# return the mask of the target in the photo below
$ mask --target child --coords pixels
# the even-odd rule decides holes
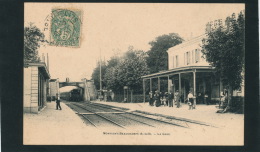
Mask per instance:
[[[165,95],[162,99],[162,103],[165,107],[166,105],[166,99]]]

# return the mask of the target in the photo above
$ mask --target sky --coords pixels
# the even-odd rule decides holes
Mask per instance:
[[[115,54],[121,54],[125,52],[130,45],[137,49],[148,51],[150,48],[149,42],[155,40],[156,37],[164,34],[177,33],[186,40],[200,35],[204,33],[207,22],[225,18],[233,13],[238,13],[245,8],[244,4],[189,4],[167,3],[80,3],[25,3],[24,20],[24,25],[28,26],[30,22],[34,23],[45,35],[46,39],[50,40],[50,22],[45,20],[51,14],[51,10],[56,8],[76,10],[81,10],[82,14],[82,18],[80,42],[80,47],[76,48],[44,45],[40,47],[38,51],[40,56],[48,53],[49,59],[49,70],[52,79],[59,78],[62,82],[68,77],[72,81],[79,81],[83,78],[91,79],[91,75],[101,54],[102,60],[107,60]]]

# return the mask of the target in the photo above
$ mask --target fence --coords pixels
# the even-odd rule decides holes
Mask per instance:
[[[115,94],[114,97],[113,101],[120,102],[122,102],[131,103],[131,97],[130,93],[127,97],[126,95],[127,100],[125,102],[124,97],[124,95],[119,94]],[[132,103],[141,103],[143,102],[143,94],[135,94],[137,95],[132,95]],[[149,100],[149,96],[147,94],[146,96],[146,102],[150,101]]]
[[[237,113],[241,113],[240,114],[244,113],[244,97],[240,96],[234,96],[236,97],[232,97],[232,101],[230,106],[231,110],[230,108],[231,112]]]

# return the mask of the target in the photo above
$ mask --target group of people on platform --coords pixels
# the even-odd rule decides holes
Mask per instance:
[[[101,102],[101,100],[108,101],[113,101],[114,99],[114,92],[111,90],[99,90],[97,96],[97,97]]]
[[[177,89],[175,93],[169,92],[164,92],[164,93],[157,90],[154,92],[150,91],[149,94],[149,105],[151,106],[155,106],[157,107],[162,106],[166,106],[173,107],[173,105],[176,105],[177,108],[180,108],[181,106],[181,96],[178,90]],[[185,100],[189,106],[189,110],[191,110],[196,108],[195,98],[191,91],[189,91],[189,94],[188,94],[186,99]]]

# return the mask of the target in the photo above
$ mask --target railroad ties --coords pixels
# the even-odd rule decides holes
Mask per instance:
[[[170,117],[172,118],[159,116],[144,113],[137,111],[129,111],[129,109],[101,104],[83,102],[85,103],[69,103],[68,106],[72,109],[88,123],[86,124],[88,124],[97,128],[108,127],[119,127],[123,129],[126,129],[134,127],[140,128],[141,127],[151,127],[155,128],[168,127],[180,127],[189,129],[191,125],[198,125],[211,126],[209,124],[188,120],[189,119],[185,119]]]

